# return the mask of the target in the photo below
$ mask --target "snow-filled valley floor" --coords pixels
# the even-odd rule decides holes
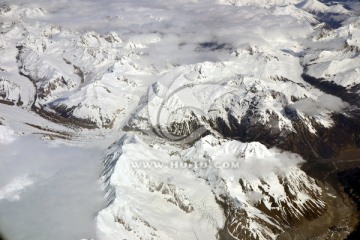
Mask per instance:
[[[44,1],[6,0],[0,2],[0,240],[42,239],[159,240],[177,240],[304,239],[346,239],[359,222],[360,213],[356,208],[360,198],[356,181],[360,160],[360,6],[357,1],[295,0],[183,0],[168,1],[122,0]]]

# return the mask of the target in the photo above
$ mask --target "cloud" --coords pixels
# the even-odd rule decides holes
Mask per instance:
[[[119,2],[107,0],[99,1],[70,1],[66,0],[58,1],[46,1],[42,0],[32,1],[16,0],[10,2],[31,7],[43,7],[49,12],[35,20],[41,23],[86,31],[94,31],[103,34],[113,31],[126,41],[134,39],[146,42],[151,38],[161,39],[147,45],[149,48],[141,49],[142,57],[134,61],[156,66],[164,66],[167,61],[176,64],[190,64],[207,61],[222,61],[230,59],[229,51],[241,47],[246,47],[250,45],[270,45],[274,42],[285,42],[292,39],[304,39],[312,30],[305,21],[301,21],[289,15],[276,16],[271,14],[265,9],[254,6],[237,7],[229,5],[222,5],[217,1],[213,0],[199,1],[180,0],[167,2],[157,1],[123,1]],[[202,44],[211,42],[226,47],[214,50],[213,48],[204,48],[200,51]]]
[[[6,199],[12,201],[19,200],[20,198],[20,193],[25,189],[30,186],[34,183],[33,180],[26,175],[17,177],[14,179],[9,183],[0,189],[0,201],[4,199]]]
[[[14,132],[10,129],[5,126],[0,125],[0,144],[3,143],[9,143],[13,141],[14,139]]]
[[[105,150],[97,147],[73,146],[42,141],[33,136],[22,136],[7,144],[0,144],[0,231],[6,239],[18,240],[33,239],[41,240],[50,239],[72,239],[91,238],[95,237],[95,219],[97,212],[104,207],[103,193],[98,179],[101,171],[101,159],[104,154]]]
[[[310,99],[306,99],[300,100],[289,106],[310,116],[316,115],[324,111],[339,112],[341,111],[348,106],[348,104],[344,102],[339,98],[331,95],[326,94],[322,94],[317,100],[317,101]]]

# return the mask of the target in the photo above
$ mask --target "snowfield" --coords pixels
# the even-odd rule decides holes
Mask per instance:
[[[11,177],[0,177],[0,206],[10,206],[6,214],[12,214],[33,201],[38,190],[45,207],[51,205],[45,190],[54,195],[56,203],[62,202],[64,192],[70,191],[69,211],[64,211],[60,231],[55,231],[52,222],[31,224],[34,212],[29,212],[22,220],[11,218],[14,223],[21,221],[22,232],[17,234],[16,224],[0,225],[0,233],[15,239],[29,239],[43,228],[49,229],[42,239],[61,239],[63,230],[71,238],[115,240],[120,239],[166,240],[211,239],[275,239],[312,221],[335,215],[329,212],[329,187],[321,180],[310,177],[302,167],[307,161],[332,156],[359,143],[360,125],[358,120],[360,72],[360,22],[356,4],[314,0],[226,0],[126,1],[27,1],[15,0],[0,3],[0,151],[0,168]],[[31,143],[29,134],[43,140],[44,155],[40,155],[36,169],[17,168],[14,156],[28,155],[32,145],[41,153],[39,139]],[[54,158],[48,145],[64,149],[64,162],[49,172],[55,176],[54,180],[37,173],[48,170],[47,158],[62,162],[61,151],[54,149]],[[312,237],[331,236],[329,221]],[[54,220],[64,204],[49,210],[49,219]],[[81,215],[70,224],[65,222],[73,210]],[[16,144],[23,141],[30,146],[13,154]],[[339,225],[338,229],[344,236],[354,229]],[[76,230],[75,222],[86,218],[84,226]],[[60,170],[69,173],[67,180],[62,184]],[[82,185],[80,170],[84,166],[86,182]],[[104,192],[95,184],[94,179],[100,179]],[[72,166],[71,155],[79,159]],[[90,193],[94,193],[94,199],[86,201]],[[96,212],[89,221],[90,211]]]

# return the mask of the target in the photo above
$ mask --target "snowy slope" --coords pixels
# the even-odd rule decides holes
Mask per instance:
[[[153,70],[149,69],[139,69],[126,55],[135,54],[137,46],[128,47],[130,43],[123,43],[116,33],[109,33],[102,36],[93,32],[82,33],[75,31],[68,31],[56,26],[39,26],[40,29],[31,27],[20,20],[13,21],[13,17],[21,19],[31,13],[37,13],[36,9],[20,11],[18,6],[12,5],[3,7],[3,17],[6,21],[2,24],[3,32],[2,63],[1,78],[2,99],[22,105],[18,102],[27,103],[35,98],[34,107],[50,112],[56,112],[63,116],[83,120],[95,126],[108,127],[112,125],[117,118],[124,119],[136,104],[139,97],[130,92],[137,92],[142,88],[131,78],[141,75],[151,75]],[[28,91],[34,88],[31,82],[36,86],[36,98],[34,92]],[[19,92],[26,95],[20,97]],[[10,94],[8,88],[12,89]],[[8,82],[10,78],[13,82]],[[123,99],[120,103],[119,98]]]
[[[288,7],[292,6],[305,11],[312,13],[326,13],[345,14],[349,14],[351,13],[340,4],[335,2],[335,3],[330,2],[330,6],[327,5],[318,0],[220,0],[220,3],[234,5],[238,6],[253,5],[266,8],[281,7]]]
[[[132,129],[146,130],[153,127],[158,128],[158,133],[174,140],[187,136],[186,141],[191,141],[199,134],[207,129],[214,130],[224,134],[223,129],[236,128],[228,131],[235,132],[244,127],[249,128],[261,128],[263,132],[269,130],[271,135],[284,136],[298,132],[295,126],[299,121],[304,124],[302,131],[307,131],[315,136],[318,127],[329,128],[333,125],[332,114],[346,108],[346,104],[342,104],[340,99],[328,95],[329,101],[339,101],[339,108],[318,104],[317,112],[306,109],[306,101],[321,102],[326,96],[321,92],[314,89],[301,78],[302,68],[296,57],[289,53],[270,52],[254,46],[243,49],[238,49],[233,53],[236,57],[236,61],[217,63],[204,62],[200,64],[177,67],[162,76],[150,89],[146,99],[129,121],[128,126]],[[295,119],[293,114],[284,110],[289,108],[294,109],[297,115]],[[260,67],[256,70],[250,66],[256,65]],[[246,126],[242,124],[249,119]],[[171,78],[172,83],[168,85]]]
[[[165,71],[169,72],[164,75],[164,69],[158,69],[151,65],[140,65],[136,63],[153,44],[160,43],[161,38],[155,35],[138,38],[133,38],[123,41],[116,33],[112,32],[102,35],[95,32],[80,32],[49,25],[39,25],[40,30],[27,25],[21,12],[17,6],[12,5],[4,10],[3,17],[9,21],[10,17],[21,19],[16,21],[3,24],[4,38],[13,44],[6,47],[7,51],[12,50],[17,56],[3,55],[4,61],[9,62],[9,68],[4,68],[4,74],[10,72],[19,79],[28,78],[36,88],[35,101],[31,107],[40,110],[45,116],[54,113],[65,118],[73,119],[72,123],[78,123],[82,126],[93,127],[108,127],[124,125],[124,120],[128,119],[147,90],[148,86],[157,78],[164,79],[166,86],[174,81],[178,72],[184,71],[182,67],[171,67]],[[220,78],[237,78],[234,72],[240,72],[244,76],[269,79],[284,78],[300,83],[301,66],[297,63],[297,58],[279,49],[292,48],[288,51],[298,51],[302,46],[293,46],[285,40],[286,36],[273,34],[270,39],[258,39],[260,46],[256,44],[250,44],[244,39],[237,47],[229,45],[231,61],[225,67],[224,74],[228,74]],[[195,51],[205,55],[212,50],[211,44],[218,44],[217,42],[199,43]],[[14,102],[24,98],[16,95],[16,91],[12,91],[14,96],[8,96],[4,92],[4,100],[9,99]],[[298,23],[293,23],[301,32],[308,33],[310,29]],[[256,62],[261,65],[256,72],[249,71]],[[269,49],[269,45],[262,47],[263,40],[276,46]],[[192,74],[196,74],[197,68],[202,68],[194,64],[194,69]],[[305,94],[298,92],[296,98],[301,98]],[[227,44],[219,44],[219,50]],[[18,66],[18,75],[13,67]],[[19,88],[14,82],[12,88]],[[45,12],[36,16],[44,17]],[[295,22],[289,15],[285,17]],[[230,73],[229,68],[237,68]],[[18,40],[19,34],[25,36]],[[218,79],[216,84],[225,80]],[[177,80],[179,85],[185,82]],[[184,69],[193,67],[190,65]],[[291,93],[286,97],[290,98]]]
[[[345,9],[342,5],[338,4],[328,6],[317,0],[305,0],[296,5],[297,7],[305,10],[309,12],[320,13],[330,13],[345,14],[349,14],[349,11]]]
[[[312,14],[299,8],[298,8],[294,5],[285,5],[283,6],[275,6],[271,8],[270,9],[271,13],[275,15],[289,15],[296,18],[300,20],[305,20],[309,22],[311,24],[317,24],[319,23],[315,16]]]
[[[303,160],[298,156],[287,153],[282,153],[275,149],[269,149],[257,142],[249,143],[221,140],[208,136],[195,143],[192,147],[184,149],[148,139],[144,140],[135,135],[127,134],[114,144],[105,160],[105,168],[103,178],[111,203],[107,208],[101,211],[97,219],[99,235],[105,239],[179,239],[214,239],[218,231],[223,228],[236,239],[247,237],[257,239],[275,239],[277,234],[312,214],[320,214],[326,207],[321,197],[322,191],[315,182],[299,169],[298,164]],[[248,171],[256,165],[261,167],[256,172]],[[227,210],[220,210],[223,206]]]
[[[358,21],[351,22],[337,29],[331,31],[327,30],[323,30],[320,35],[316,40],[316,41],[324,46],[330,46],[318,50],[306,56],[305,62],[308,66],[308,74],[316,78],[331,82],[349,89],[353,88],[360,84],[359,72],[360,60],[359,56],[360,48],[360,22]]]
[[[175,132],[192,131],[192,126],[183,131],[184,125],[183,110],[185,106],[201,109],[202,114],[195,113],[197,119],[204,118],[213,127],[219,119],[229,123],[227,110],[238,123],[249,115],[249,111],[254,111],[253,122],[281,131],[295,132],[290,117],[283,113],[284,108],[298,100],[305,98],[318,99],[323,93],[312,89],[301,79],[302,67],[296,52],[302,52],[303,45],[289,41],[284,33],[272,33],[265,38],[258,34],[256,29],[250,31],[250,35],[258,36],[232,43],[222,43],[218,40],[198,43],[193,50],[200,55],[218,54],[227,56],[227,60],[212,63],[207,61],[194,64],[185,64],[178,66],[176,62],[168,62],[165,68],[146,64],[141,60],[151,53],[151,48],[162,42],[161,36],[151,35],[122,39],[114,32],[99,34],[93,31],[82,32],[44,24],[39,26],[40,30],[25,23],[24,16],[19,11],[17,6],[11,5],[2,16],[9,21],[10,17],[21,19],[3,24],[4,36],[11,44],[5,50],[14,52],[12,56],[3,55],[3,62],[8,62],[3,71],[3,100],[20,105],[24,100],[31,101],[31,96],[22,97],[19,92],[34,94],[32,108],[45,116],[52,118],[54,114],[64,119],[60,121],[89,128],[116,128],[126,125],[129,118],[131,127],[145,130],[152,126],[171,127]],[[159,105],[164,101],[158,99],[156,103],[149,102],[152,97],[147,93],[148,89],[155,80],[166,87],[172,86],[165,91],[167,95],[180,86],[190,83],[196,85],[195,89],[187,88],[181,96],[174,95],[182,100],[173,101],[172,106],[167,106],[168,112],[161,112],[162,122],[158,122]],[[293,22],[292,30],[301,38],[312,32],[307,22],[317,22],[307,12],[300,12],[295,8],[279,8],[272,10],[275,22],[285,18]],[[332,126],[331,114],[327,111],[321,111],[313,115],[303,117],[309,132],[316,133],[315,127],[308,123],[314,121],[324,127]],[[20,90],[26,87],[18,84],[6,81],[8,72],[14,75],[14,80],[27,78],[34,84],[36,93]],[[207,86],[206,90],[211,94],[197,95],[193,92]],[[182,101],[190,95],[194,95],[192,103]],[[298,12],[297,18],[290,17],[292,12]],[[42,18],[48,13],[44,12],[35,16]],[[238,21],[250,21],[245,17],[239,17]],[[266,11],[257,10],[265,16],[270,15]],[[180,116],[169,117],[177,110]],[[186,114],[193,115],[193,111],[188,109]],[[19,71],[9,71],[17,66]],[[9,95],[7,88],[13,89]],[[232,103],[232,99],[242,99]],[[18,40],[19,32],[23,37]]]
[[[267,7],[276,5],[280,5],[280,6],[284,5],[295,4],[300,2],[302,0],[220,0],[220,2],[230,4],[239,6],[248,5],[255,5],[263,7]]]
[[[351,93],[355,100],[359,93],[359,74],[360,22],[340,5],[326,5],[316,0],[256,0],[236,1],[210,0],[202,1],[180,0],[165,3],[160,1],[80,1],[69,4],[54,1],[46,7],[39,0],[32,3],[16,0],[19,4],[0,6],[0,143],[11,142],[13,135],[36,134],[47,140],[59,139],[67,143],[90,143],[99,138],[107,142],[117,139],[110,147],[104,161],[101,179],[107,194],[108,206],[97,215],[98,239],[216,239],[230,235],[235,239],[272,239],[324,214],[328,205],[324,196],[326,190],[299,168],[305,160],[298,155],[314,158],[336,153],[339,149],[354,145],[360,130],[357,118],[351,117],[352,102],[328,89],[322,87],[321,83],[330,83],[344,88],[342,93]],[[5,188],[0,198],[7,199],[21,191],[16,182]],[[330,29],[321,17],[327,16],[337,23],[348,17],[340,28]],[[30,184],[25,177],[23,185]]]

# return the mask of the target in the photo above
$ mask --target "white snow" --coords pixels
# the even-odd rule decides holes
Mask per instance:
[[[350,22],[339,28],[331,31],[323,31],[323,36],[319,37],[318,38],[317,42],[323,45],[318,51],[314,51],[306,56],[305,61],[309,65],[308,70],[308,74],[314,77],[323,79],[323,80],[331,82],[349,89],[360,83],[359,72],[360,60],[358,56],[359,48],[360,27],[358,19],[354,21]]]
[[[349,11],[345,9],[342,5],[338,4],[330,6],[328,6],[321,2],[317,0],[305,0],[296,5],[297,7],[305,10],[311,12],[325,13],[328,12],[340,14],[349,14]]]
[[[160,239],[214,239],[216,231],[223,226],[224,218],[215,199],[222,202],[226,195],[237,204],[237,208],[245,210],[250,218],[240,220],[248,223],[250,227],[242,226],[253,232],[254,236],[272,238],[276,237],[259,219],[265,220],[276,228],[280,228],[271,218],[257,209],[255,204],[261,201],[272,211],[270,196],[274,198],[276,203],[286,202],[287,206],[296,213],[301,211],[305,203],[309,201],[318,206],[323,206],[322,200],[312,198],[313,194],[320,198],[321,190],[312,179],[307,176],[296,166],[303,161],[298,155],[283,153],[275,149],[268,149],[260,143],[245,143],[223,140],[210,136],[201,139],[188,149],[180,149],[174,146],[163,144],[159,144],[148,138],[142,139],[138,136],[126,134],[116,143],[111,148],[105,161],[106,170],[103,174],[104,185],[108,192],[111,201],[109,206],[100,212],[97,220],[99,236],[104,239],[139,238],[150,239],[152,235]],[[298,205],[294,205],[286,199],[290,197],[285,191],[282,181],[287,182]],[[244,190],[239,183],[239,179],[247,186]],[[193,229],[193,223],[198,227]],[[159,163],[158,167],[152,163]],[[186,168],[185,163],[190,163]],[[138,163],[149,163],[142,165]]]
[[[129,239],[216,239],[220,228],[238,229],[228,233],[238,240],[237,233],[247,232],[250,237],[261,239],[276,239],[277,233],[288,227],[287,218],[303,219],[310,202],[317,212],[326,207],[321,196],[323,190],[299,168],[303,160],[300,156],[255,142],[244,143],[210,135],[199,139],[191,135],[192,120],[197,119],[209,129],[208,122],[220,117],[228,126],[230,114],[234,123],[244,119],[281,133],[296,134],[291,117],[284,112],[287,107],[295,110],[306,131],[317,134],[313,121],[329,129],[333,124],[332,115],[349,107],[338,98],[325,94],[304,81],[301,76],[306,64],[307,74],[351,89],[360,83],[359,71],[360,26],[358,18],[339,4],[326,5],[317,0],[193,0],[159,1],[127,0],[119,2],[110,0],[98,1],[13,0],[10,5],[0,6],[0,181],[0,228],[13,239],[29,239],[29,235],[35,234],[37,239],[68,239],[95,238],[95,223],[97,234],[96,239],[104,240]],[[187,144],[172,143],[167,140],[178,140],[173,135],[157,132],[162,138],[134,131],[139,129],[148,134],[152,128],[159,126],[162,131],[173,123],[182,124],[190,134]],[[53,118],[45,118],[35,112],[34,108],[90,123],[97,129],[82,129],[72,124],[61,124]],[[319,17],[322,13],[348,18],[339,29],[327,30]],[[102,166],[101,178],[108,202],[105,208],[101,200],[105,193],[101,193],[96,183]],[[220,202],[232,208],[234,216],[228,220]],[[29,134],[38,136],[46,142],[39,142]],[[103,149],[115,140],[105,155]],[[129,127],[125,135],[121,130],[124,126]],[[266,211],[278,214],[276,219]],[[43,216],[45,221],[33,216]],[[105,160],[100,167],[101,156]],[[56,143],[47,142],[56,139]]]

